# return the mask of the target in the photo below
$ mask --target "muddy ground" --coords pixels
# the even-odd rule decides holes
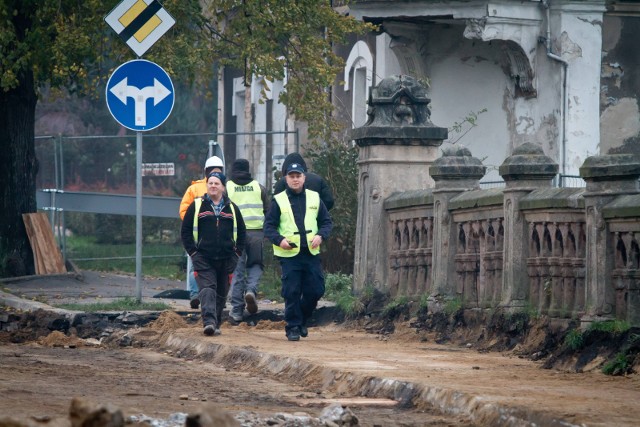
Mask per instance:
[[[439,411],[403,407],[393,400],[340,395],[321,389],[318,385],[281,381],[251,369],[232,369],[210,361],[206,355],[168,349],[162,336],[168,332],[182,327],[201,338],[201,325],[187,323],[175,314],[162,316],[146,328],[138,328],[130,333],[116,332],[101,342],[96,338],[83,339],[56,331],[35,339],[51,325],[51,317],[42,313],[29,317],[21,329],[12,333],[0,333],[0,415],[45,426],[58,422],[68,423],[69,407],[74,396],[121,409],[125,417],[147,418],[168,426],[181,425],[184,415],[196,413],[203,404],[214,402],[246,425],[265,426],[282,422],[281,412],[293,416],[287,425],[310,425],[304,417],[318,418],[324,408],[336,403],[346,406],[354,413],[362,426],[445,426],[460,427],[473,425],[466,416],[442,415]],[[260,330],[279,330],[284,326],[279,322],[263,322]],[[134,336],[133,345],[122,346],[123,336]],[[233,333],[233,328],[227,324],[223,328],[224,335]]]
[[[459,312],[446,315],[400,307],[383,315],[372,307],[366,316],[350,320],[317,319],[309,337],[296,344],[285,341],[282,322],[269,320],[235,326],[224,323],[220,337],[203,337],[200,324],[168,311],[152,323],[130,330],[83,330],[51,331],[62,324],[44,314],[24,315],[18,330],[0,334],[0,414],[41,420],[66,417],[71,399],[78,396],[120,407],[126,415],[143,415],[166,421],[172,414],[193,412],[204,402],[216,402],[247,425],[267,425],[276,413],[304,413],[316,418],[327,405],[338,402],[351,408],[363,426],[441,426],[495,425],[493,415],[481,412],[494,404],[509,409],[512,416],[545,425],[634,426],[640,417],[640,383],[638,355],[640,330],[630,329],[621,334],[598,332],[584,334],[579,349],[568,349],[565,338],[576,325],[518,314]],[[619,359],[622,353],[625,367],[617,376],[603,375],[602,366]],[[384,391],[376,378],[394,378],[395,395]],[[438,395],[439,399],[425,400],[424,396]]]

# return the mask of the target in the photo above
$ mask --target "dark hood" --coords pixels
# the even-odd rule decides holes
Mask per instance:
[[[248,160],[244,159],[238,159],[233,162],[231,169],[230,178],[234,183],[241,185],[245,185],[254,180],[250,171],[250,166]]]

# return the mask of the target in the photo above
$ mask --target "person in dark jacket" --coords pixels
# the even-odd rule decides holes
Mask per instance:
[[[231,306],[229,317],[235,323],[242,321],[245,307],[250,314],[256,314],[258,307],[256,300],[259,282],[264,270],[263,261],[263,243],[264,239],[263,228],[264,216],[267,211],[269,203],[266,188],[251,176],[249,160],[245,159],[236,159],[232,165],[229,180],[227,186],[227,193],[230,199],[240,208],[247,230],[247,240],[245,250],[240,257],[233,275],[231,290]]]
[[[290,164],[295,163],[302,165],[305,171],[305,188],[318,192],[327,210],[331,210],[334,205],[334,199],[332,191],[325,179],[319,175],[312,172],[307,172],[307,166],[302,156],[299,153],[295,152],[287,155],[283,163],[281,172],[282,176],[276,183],[274,187],[274,195],[284,191],[287,186],[286,181],[286,172]]]
[[[220,172],[211,172],[207,179],[207,192],[202,198],[197,198],[189,205],[183,219],[181,230],[181,238],[186,251],[192,259],[197,284],[205,335],[219,335],[222,314],[229,288],[229,275],[233,273],[238,261],[239,256],[245,248],[246,236],[246,227],[240,210],[225,194],[226,176]]]
[[[276,194],[265,217],[264,228],[265,237],[273,243],[274,255],[278,257],[282,270],[282,289],[281,294],[285,302],[285,330],[288,340],[295,341],[308,335],[307,323],[317,305],[318,300],[323,296],[325,291],[324,276],[319,256],[321,243],[328,238],[332,228],[332,222],[327,209],[316,191],[305,188],[305,170],[300,163],[291,163],[286,170],[287,187],[285,191]]]

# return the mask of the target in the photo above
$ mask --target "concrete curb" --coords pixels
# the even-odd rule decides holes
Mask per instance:
[[[67,310],[53,307],[47,304],[41,303],[36,301],[26,300],[9,293],[0,290],[0,305],[11,307],[23,311],[30,311],[43,310],[52,312],[70,319],[72,319],[76,316],[85,312]]]

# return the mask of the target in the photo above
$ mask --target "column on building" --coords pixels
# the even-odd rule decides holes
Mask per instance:
[[[443,151],[443,156],[437,159],[430,169],[430,174],[435,182],[435,187],[433,191],[434,207],[434,221],[432,283],[431,296],[435,298],[451,298],[455,296],[456,290],[456,275],[454,259],[456,254],[458,230],[452,219],[449,209],[449,203],[451,199],[462,192],[479,189],[479,180],[486,174],[486,168],[479,159],[473,157],[467,148],[455,146]]]
[[[528,245],[528,229],[527,224],[519,208],[519,203],[522,198],[534,190],[551,187],[553,178],[557,175],[559,167],[550,157],[546,156],[540,147],[531,143],[525,143],[515,149],[512,155],[506,159],[499,168],[499,172],[506,184],[504,191],[504,246],[503,269],[502,304],[507,307],[514,308],[525,306],[529,293],[529,281],[527,271]]]
[[[598,320],[614,319],[615,315],[615,290],[612,283],[611,272],[613,268],[615,251],[614,242],[610,232],[608,224],[603,214],[603,208],[615,199],[620,196],[640,193],[639,183],[640,173],[640,156],[636,154],[613,154],[615,155],[594,156],[587,158],[580,169],[580,174],[587,184],[584,195],[586,215],[586,297],[585,301],[586,313],[582,320],[586,323]]]

